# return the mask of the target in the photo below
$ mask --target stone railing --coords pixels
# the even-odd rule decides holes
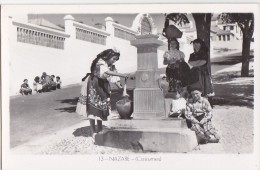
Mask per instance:
[[[134,40],[136,35],[138,34],[138,33],[132,30],[127,27],[114,23],[113,22],[114,30],[114,36],[122,39],[128,40],[131,41],[129,40]]]
[[[74,23],[73,26],[75,26],[76,34],[76,39],[77,39],[94,43],[104,45],[106,45],[106,39],[110,34],[102,30],[89,26],[79,23]]]
[[[62,49],[64,49],[64,42],[66,38],[70,37],[70,36],[60,31],[58,31],[31,24],[26,24],[14,21],[13,20],[13,25],[15,25],[17,30],[17,42],[27,43],[37,45],[53,48]]]

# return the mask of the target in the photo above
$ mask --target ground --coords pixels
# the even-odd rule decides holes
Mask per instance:
[[[53,154],[113,154],[135,153],[136,151],[112,148],[94,145],[93,140],[90,136],[90,130],[88,121],[86,117],[80,116],[75,113],[77,98],[81,87],[77,85],[48,93],[40,94],[35,94],[31,96],[21,96],[11,97],[10,101],[11,125],[10,133],[11,139],[11,151],[15,153]],[[251,77],[245,78],[239,77],[241,63],[233,61],[225,67],[218,68],[213,66],[214,70],[213,79],[216,95],[214,100],[213,123],[221,137],[220,143],[216,144],[211,144],[199,145],[192,153],[236,153],[240,154],[247,153],[252,153],[253,149],[254,125],[254,92],[253,61],[250,62]],[[115,112],[115,102],[121,97],[122,91],[114,89],[113,94],[112,108]],[[221,64],[221,59],[215,59],[212,63],[216,62]],[[131,88],[131,81],[128,87]],[[106,129],[107,121],[104,126]]]

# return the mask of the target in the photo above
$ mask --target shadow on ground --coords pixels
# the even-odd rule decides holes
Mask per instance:
[[[73,113],[76,111],[76,106],[71,106],[73,107],[67,107],[54,109],[57,110],[58,110],[62,112]]]
[[[61,103],[65,103],[73,105],[76,105],[78,101],[78,97],[74,97],[76,98],[69,99],[59,100],[55,100]]]
[[[242,56],[240,55],[234,55],[230,56],[226,56],[223,58],[214,58],[211,60],[211,64],[218,65],[233,65],[241,62],[242,60]],[[254,56],[252,55],[250,55],[249,58],[250,59],[254,58]]]
[[[229,105],[242,106],[246,106],[250,108],[254,108],[254,78],[253,80],[254,74],[253,69],[251,69],[249,75],[251,76],[247,77],[241,77],[239,71],[233,71],[220,73],[216,75],[213,75],[212,77],[214,84],[214,88],[216,96],[213,97],[213,104],[216,105]]]
[[[73,133],[73,135],[76,137],[88,137],[92,136],[91,130],[90,126],[85,126],[87,127],[83,127],[76,129]],[[103,129],[107,129],[108,127],[103,125],[102,127]],[[96,128],[97,130],[97,127]]]

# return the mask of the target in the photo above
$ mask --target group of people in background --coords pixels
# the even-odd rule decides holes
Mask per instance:
[[[24,79],[24,83],[21,86],[20,92],[23,96],[24,95],[32,94],[33,91],[37,93],[47,92],[58,89],[61,89],[61,84],[62,84],[61,80],[59,76],[58,77],[57,75],[55,80],[55,75],[47,75],[47,73],[45,72],[43,72],[41,77],[37,76],[34,79],[33,85],[33,89],[32,90],[28,84],[28,79]]]
[[[220,138],[216,130],[213,126],[211,120],[213,116],[212,113],[212,103],[209,102],[214,95],[214,91],[213,87],[210,73],[208,65],[208,49],[205,43],[199,38],[192,41],[193,45],[194,52],[190,54],[190,57],[187,64],[184,59],[185,57],[183,52],[179,50],[179,41],[175,38],[171,38],[173,39],[169,39],[169,49],[164,55],[164,64],[167,65],[166,72],[166,79],[169,84],[169,92],[173,94],[173,97],[170,110],[169,117],[185,118],[188,126],[192,130],[194,130],[200,142],[218,142]]]

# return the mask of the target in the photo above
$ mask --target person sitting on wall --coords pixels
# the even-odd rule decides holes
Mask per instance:
[[[56,76],[56,87],[57,89],[61,89],[61,85],[62,81],[61,81],[59,76]]]
[[[28,80],[27,79],[23,79],[25,80],[22,82],[24,82],[21,86],[20,92],[23,96],[24,95],[32,94],[32,90],[29,86],[28,84]]]
[[[209,102],[206,98],[202,97],[202,91],[200,87],[196,86],[190,86],[189,85],[188,90],[190,93],[192,98],[189,99],[187,103],[186,108],[185,116],[188,122],[188,126],[191,130],[195,131],[199,143],[209,143],[207,142],[214,143],[218,143],[220,139],[220,138],[212,124],[211,120],[213,116],[212,113],[212,108]]]
[[[171,93],[173,93],[173,98],[171,103],[169,117],[181,118],[185,118],[186,101],[180,94],[180,92],[176,90],[175,90]]]
[[[42,85],[40,81],[40,77],[38,76],[36,76],[33,83],[33,90],[37,93],[41,93],[42,91]]]

